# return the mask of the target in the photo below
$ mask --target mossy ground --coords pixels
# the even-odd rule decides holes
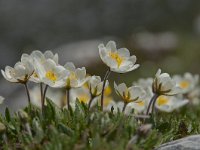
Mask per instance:
[[[40,109],[33,107],[31,112],[27,117],[26,115],[17,113],[11,116],[7,108],[4,116],[0,116],[0,120],[6,127],[6,131],[2,131],[0,143],[1,149],[12,149],[27,150],[31,149],[36,150],[54,150],[73,149],[77,150],[82,149],[86,149],[105,150],[114,149],[118,150],[131,149],[130,147],[135,150],[140,149],[152,149],[159,146],[160,144],[193,134],[200,134],[200,119],[199,121],[200,110],[200,106],[187,106],[178,111],[171,113],[163,113],[157,112],[154,118],[146,120],[146,123],[152,124],[152,129],[146,134],[140,135],[138,140],[134,141],[135,144],[130,145],[130,141],[134,136],[138,134],[138,130],[142,123],[142,122],[137,119],[133,116],[126,116],[122,113],[113,114],[113,113],[100,112],[97,108],[89,112],[86,105],[77,102],[75,111],[62,110],[55,106],[52,102],[48,101],[44,114],[42,114]],[[28,113],[28,108],[23,109]]]

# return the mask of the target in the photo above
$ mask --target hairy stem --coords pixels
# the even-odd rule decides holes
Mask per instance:
[[[66,91],[67,104],[68,111],[70,108],[70,88],[67,88]]]
[[[43,85],[44,84],[40,83],[40,88],[41,100],[41,105],[42,107],[43,95]]]
[[[30,94],[27,83],[28,82],[24,83],[25,89],[27,94],[29,107],[31,111],[31,103]]]
[[[124,102],[124,106],[123,107],[122,112],[124,112],[128,103]]]
[[[154,100],[152,105],[152,109],[151,114],[153,114],[155,109],[155,105],[156,101],[159,96],[157,94],[157,96]]]
[[[45,103],[47,88],[48,90],[48,85],[46,85],[44,91],[42,101],[42,113],[44,114]]]
[[[146,115],[149,115],[150,109],[153,102],[154,104],[157,99],[159,95],[158,94],[154,94],[154,95],[151,99],[147,109]],[[152,112],[154,108],[154,107],[153,105],[152,108]]]
[[[103,85],[101,95],[101,111],[103,111],[103,103],[104,97],[104,93],[106,82],[106,81],[108,78],[111,72],[110,67],[109,69],[106,73],[103,81]]]
[[[94,96],[91,96],[91,98],[88,105],[88,111],[90,109],[93,99],[94,101]]]

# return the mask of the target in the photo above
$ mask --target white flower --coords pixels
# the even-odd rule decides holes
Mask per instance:
[[[109,41],[105,47],[104,44],[100,44],[98,47],[99,49],[99,53],[102,60],[110,69],[111,71],[120,73],[124,73],[129,72],[138,68],[139,66],[139,64],[135,64],[136,62],[136,56],[130,56],[130,53],[128,49],[124,48],[117,49],[116,47],[116,43],[113,41]]]
[[[103,111],[107,112],[111,112],[112,108],[113,110],[114,111],[112,112],[117,113],[118,109],[117,104],[111,97],[107,98],[105,96],[104,101],[104,106]]]
[[[102,91],[103,83],[101,80],[101,77],[99,76],[91,76],[88,81],[88,87],[90,91],[90,93],[91,93],[93,97],[99,96],[100,95]],[[107,80],[106,87],[108,86],[108,82]]]
[[[47,59],[52,59],[57,65],[58,63],[58,54],[56,54],[58,53],[54,54],[49,50],[45,51],[44,54],[40,51],[38,50],[33,51],[30,55],[33,59],[37,59],[41,64],[45,62]]]
[[[14,66],[14,68],[10,67],[11,66],[6,66],[5,69],[5,71],[1,70],[1,72],[5,79],[11,82],[19,83],[23,83],[27,82],[32,74],[33,74],[34,70],[34,69],[31,63],[27,57],[22,57],[20,62],[17,62]]]
[[[134,114],[140,114],[146,112],[147,106],[147,101],[145,100],[140,100],[140,101],[136,103],[137,102],[133,103],[133,102],[128,104],[127,107],[127,108],[131,109],[130,108],[134,110]]]
[[[137,86],[132,86],[128,88],[127,87],[125,83],[122,83],[118,85],[117,86],[115,82],[114,84],[114,87],[117,94],[122,98],[125,103],[127,103],[131,102],[136,101],[143,98],[144,97],[146,93],[145,92],[141,87]]]
[[[175,95],[181,92],[182,92],[180,88],[177,85],[175,81],[175,80],[172,79],[169,74],[165,73],[162,73],[161,75],[161,69],[159,69],[156,74],[155,78],[153,82],[153,92],[159,95],[163,95],[170,96]]]
[[[138,102],[133,102],[129,103],[126,107],[128,107],[130,109],[134,109],[134,114],[145,114],[147,110],[147,108],[151,99],[153,96],[153,92],[150,91],[150,87],[146,89],[145,90],[146,93],[144,97],[138,100],[136,101]]]
[[[121,112],[123,112],[125,115],[129,115],[133,113],[134,111],[134,109],[131,104],[134,102],[132,102],[128,104],[127,105],[124,111],[124,113],[123,111],[124,103],[120,101],[121,102],[110,101],[109,105],[106,107],[104,107],[104,111],[106,111],[110,112],[112,109],[114,114],[118,113],[118,111]]]
[[[104,91],[104,101],[103,105],[104,105],[103,111],[111,111],[111,108],[113,104],[115,104],[114,100],[113,102],[113,97],[111,96],[112,92],[112,90],[110,86],[108,85],[107,85]],[[101,98],[102,97],[98,96],[94,98],[92,103],[92,107],[96,104],[98,104],[100,107],[101,102]]]
[[[50,51],[49,50],[44,52],[44,54],[40,51],[38,50],[36,50],[32,52],[29,59],[32,61],[32,65],[33,64],[35,69],[39,66],[37,65],[35,65],[34,61],[37,61],[37,64],[40,63],[42,66],[43,62],[44,64],[46,60],[49,59],[53,60],[57,65],[58,63],[58,54],[56,53],[55,55]],[[36,72],[34,72],[30,79],[30,80],[34,82],[39,83],[41,82],[40,78],[38,78],[38,76]]]
[[[124,103],[120,101],[121,102],[117,102],[113,103],[112,108],[113,106],[113,112],[116,113],[119,111],[120,112],[122,112],[124,105]],[[125,112],[126,114],[126,111]]]
[[[0,96],[0,104],[2,104],[4,100],[4,97]]]
[[[196,87],[192,90],[192,91],[188,93],[187,97],[190,101],[192,104],[197,105],[200,103],[200,87],[198,86]]]
[[[161,95],[163,96],[159,96],[156,101],[156,108],[162,111],[167,112],[171,112],[185,105],[189,102],[187,99],[183,99],[178,97],[172,96],[167,96]]]
[[[154,78],[145,78],[147,79],[142,78],[140,79],[136,82],[133,82],[133,85],[137,86],[141,86],[142,88],[146,90],[147,88],[148,90],[150,86],[152,89],[153,79]]]
[[[73,110],[75,110],[76,102],[76,100],[79,100],[81,103],[88,104],[91,99],[90,91],[86,88],[84,87],[80,87],[82,88],[78,88],[72,89],[70,91],[70,106],[71,106]],[[93,102],[92,107],[94,104]]]
[[[193,75],[190,73],[185,73],[183,77],[179,75],[175,75],[173,78],[176,82],[177,84],[182,90],[184,94],[190,92],[198,85],[199,81],[199,75]]]
[[[71,88],[76,88],[80,87],[89,79],[86,75],[86,71],[85,67],[80,68],[76,68],[74,64],[71,62],[69,62],[64,65],[64,66],[66,69],[67,70],[71,73],[70,74],[66,80],[65,78],[64,85],[63,83],[62,87]]]
[[[133,113],[134,111],[134,109],[131,104],[133,104],[133,102],[132,102],[128,104],[127,105],[124,111],[124,113],[123,111],[124,103],[122,102],[117,102],[116,105],[115,109],[114,107],[114,112],[117,112],[119,110],[121,113],[122,111],[125,115],[129,115]]]
[[[35,67],[35,73],[37,73],[38,77],[42,83],[43,83],[50,86],[51,87],[59,87],[64,84],[64,79],[68,78],[69,74],[70,74],[68,70],[67,70],[62,66],[56,64],[52,59],[48,59],[42,64],[38,62],[38,61],[34,59],[34,62],[37,67],[36,69]]]
[[[144,89],[146,93],[146,96],[145,97],[149,98],[150,96],[150,100],[153,95],[152,86],[153,82],[153,78],[148,78],[146,79],[140,79],[136,82],[133,83],[133,86],[138,86],[143,88],[141,89]]]
[[[144,89],[146,93],[145,97],[137,101],[140,101],[136,103],[132,103],[128,104],[128,106],[134,109],[134,113],[137,114],[146,113],[147,109],[148,106],[150,101],[153,96],[152,86],[153,82],[153,78],[148,78],[146,79],[140,79],[136,82],[133,83],[134,86],[139,86],[143,88],[141,89]]]

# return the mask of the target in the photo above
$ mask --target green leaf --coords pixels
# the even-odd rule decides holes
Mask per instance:
[[[85,109],[84,106],[85,108],[84,104],[80,103],[81,102],[77,99],[76,98],[75,112],[76,115],[80,115],[84,116],[86,112],[85,113]],[[87,108],[86,107],[86,109],[87,109]]]
[[[37,118],[34,118],[33,121],[32,125],[33,123],[33,129],[35,132],[35,136],[34,141],[38,143],[40,143],[44,137],[44,132],[40,124],[40,123]]]
[[[69,136],[73,136],[74,132],[72,129],[62,123],[59,123],[58,126],[58,130],[68,135]]]
[[[10,113],[8,108],[6,106],[5,112],[5,116],[7,121],[10,122],[11,118]]]

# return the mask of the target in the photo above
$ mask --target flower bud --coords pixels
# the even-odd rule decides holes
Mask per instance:
[[[161,69],[159,69],[156,74],[152,86],[153,93],[157,94],[158,95],[172,96],[177,94],[181,93],[181,91],[180,87],[177,86],[176,81],[172,79],[168,73],[161,73]]]
[[[141,125],[141,126],[138,130],[138,135],[141,136],[146,136],[152,128],[152,124],[143,124],[145,125]]]
[[[25,111],[21,110],[19,110],[18,113],[18,115],[21,121],[23,122],[27,122],[28,120],[28,115]]]

